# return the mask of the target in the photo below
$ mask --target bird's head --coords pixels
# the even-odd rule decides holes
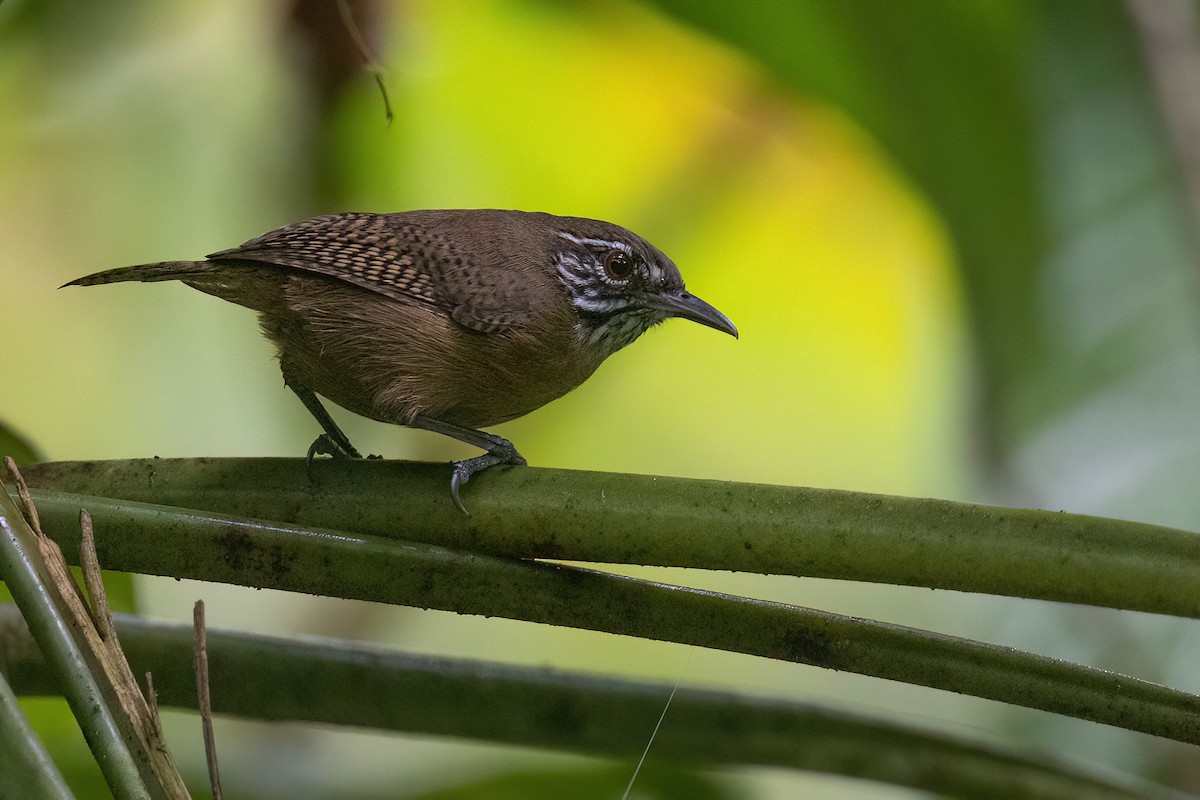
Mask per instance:
[[[631,343],[648,329],[671,317],[685,318],[737,337],[738,330],[727,317],[710,304],[687,292],[678,268],[667,256],[640,236],[614,224],[579,218],[561,218],[563,223],[556,232],[559,242],[555,250],[556,270],[579,317],[577,329],[588,345],[604,347],[610,354]]]

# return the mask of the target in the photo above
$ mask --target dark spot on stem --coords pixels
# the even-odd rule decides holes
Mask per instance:
[[[804,628],[795,628],[782,632],[780,637],[781,655],[786,659],[796,662],[837,669],[839,661],[837,644],[833,638],[826,633]]]

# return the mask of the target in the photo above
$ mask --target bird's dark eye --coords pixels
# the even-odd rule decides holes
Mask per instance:
[[[626,253],[621,251],[615,251],[608,254],[604,263],[605,272],[608,277],[613,280],[622,280],[626,279],[634,272],[635,266],[635,261],[633,257]]]

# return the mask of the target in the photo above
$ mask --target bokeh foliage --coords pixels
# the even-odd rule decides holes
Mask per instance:
[[[1089,508],[1149,516],[1194,527],[1200,511],[1195,505],[1200,429],[1184,398],[1195,396],[1200,365],[1196,322],[1196,258],[1177,160],[1167,142],[1138,31],[1124,2],[996,2],[819,0],[758,4],[731,9],[726,4],[661,1],[657,5],[756,56],[789,89],[825,98],[850,114],[881,143],[944,219],[958,256],[982,386],[978,431],[991,467],[1015,479],[1025,501],[1087,503]],[[1137,476],[1126,473],[1139,460]]]
[[[692,289],[726,311],[744,331],[736,345],[679,324],[651,334],[568,398],[502,429],[537,464],[1000,500],[1200,528],[1200,427],[1191,408],[1200,391],[1194,240],[1139,37],[1125,4],[1114,0],[767,0],[763,2],[398,2],[355,5],[366,34],[384,63],[397,119],[389,126],[369,76],[333,70],[319,54],[341,38],[335,22],[297,24],[296,3],[9,2],[0,7],[0,320],[6,327],[0,415],[53,458],[176,455],[296,455],[313,424],[282,387],[248,315],[176,286],[54,292],[53,287],[88,271],[126,263],[203,255],[309,213],[348,208],[508,206],[612,218],[646,234],[680,263]],[[940,607],[921,594],[821,585],[748,584],[733,576],[718,587],[943,628],[997,631],[1012,642],[1186,686],[1199,644],[1191,628],[1067,611],[1066,621],[1026,605]],[[376,635],[407,646],[651,674],[678,671],[681,654],[474,621],[356,608],[324,613],[296,600],[237,595],[227,603],[239,626]],[[1188,784],[1180,752],[1019,715],[1005,718],[1012,739],[1066,739],[1073,753]],[[860,684],[697,657],[696,677],[725,685],[859,699]],[[348,419],[347,431],[368,450],[417,459],[459,455],[440,442]],[[865,703],[977,725],[995,712],[975,703],[959,713],[915,690],[874,687]],[[148,606],[170,616],[182,606],[168,587],[145,583]],[[383,776],[394,763],[391,742],[351,762]],[[318,750],[316,734],[295,733],[292,753]],[[230,772],[252,782],[254,769],[233,763]],[[487,751],[450,750],[449,763]]]

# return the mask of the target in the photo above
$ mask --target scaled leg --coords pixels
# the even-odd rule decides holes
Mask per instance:
[[[306,469],[310,482],[312,478],[312,463],[315,455],[326,454],[336,458],[362,458],[361,454],[357,451],[329,414],[313,391],[288,380],[287,372],[285,370],[285,384],[295,393],[325,431],[315,439],[308,449],[306,457]]]
[[[486,454],[454,463],[451,484],[452,497],[457,507],[465,514],[469,514],[460,498],[460,489],[463,484],[467,483],[472,475],[484,469],[499,465],[526,465],[527,461],[520,455],[511,442],[501,437],[478,430],[454,425],[418,415],[409,425],[413,427],[443,434],[463,442],[487,450]]]

